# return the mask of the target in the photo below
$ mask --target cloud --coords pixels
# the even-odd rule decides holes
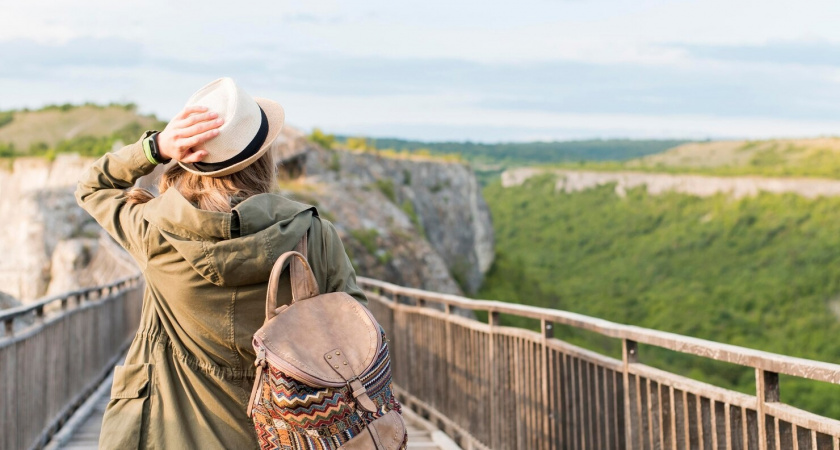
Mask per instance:
[[[189,52],[178,58],[148,51],[143,45],[128,40],[84,38],[54,46],[23,40],[0,42],[4,63],[0,68],[4,107],[71,101],[132,100],[164,117],[174,114],[191,91],[218,76],[232,76],[256,95],[272,95],[279,99],[294,97],[303,125],[328,124],[317,119],[328,116],[327,109],[344,105],[351,110],[363,103],[390,111],[406,111],[406,100],[417,110],[411,122],[378,129],[377,123],[387,124],[389,117],[366,112],[365,121],[352,126],[406,133],[426,127],[448,137],[458,132],[447,127],[446,120],[454,124],[458,113],[518,123],[521,133],[490,125],[493,136],[547,135],[573,135],[566,125],[575,115],[589,117],[585,134],[600,130],[607,135],[634,135],[627,125],[629,117],[644,117],[644,128],[672,136],[680,132],[701,135],[704,125],[686,126],[692,119],[681,120],[666,130],[649,124],[670,117],[695,117],[709,124],[710,134],[736,132],[719,121],[740,123],[754,132],[773,129],[737,120],[748,118],[796,122],[798,131],[810,120],[829,131],[825,124],[840,120],[840,83],[832,69],[799,64],[743,64],[732,46],[681,46],[693,57],[684,65],[659,65],[628,63],[598,63],[564,60],[517,62],[483,62],[452,58],[398,58],[383,56],[351,56],[335,52],[287,52],[280,44],[251,47],[246,51],[220,53],[210,57]],[[485,125],[470,122],[459,124],[472,136]],[[545,122],[533,131],[527,124],[530,116]],[[333,119],[332,128],[345,130],[343,123]],[[595,126],[598,119],[623,121]],[[771,53],[778,62],[785,52]],[[27,86],[21,93],[11,86]],[[547,125],[556,118],[558,126]]]
[[[57,73],[69,67],[92,67],[113,68],[137,66],[143,62],[143,50],[140,44],[123,39],[77,38],[62,44],[51,45],[39,43],[32,40],[20,39],[0,42],[0,55],[3,55],[3,62],[0,66],[0,76],[11,77],[47,76],[52,73]]]
[[[288,91],[325,95],[386,96],[411,95],[462,95],[472,97],[474,106],[512,111],[539,111],[555,113],[652,114],[695,114],[725,117],[772,117],[794,119],[840,120],[840,91],[837,80],[825,72],[792,68],[757,68],[732,65],[695,64],[681,67],[629,64],[598,64],[570,61],[515,63],[486,63],[448,59],[402,59],[367,57],[353,58],[319,54],[315,55],[298,55],[247,69],[249,76]]]
[[[682,44],[670,46],[686,51],[690,57],[723,61],[766,63],[785,65],[792,64],[810,66],[825,66],[836,67],[840,66],[840,45],[828,42],[810,41],[777,41],[759,45],[696,45]]]

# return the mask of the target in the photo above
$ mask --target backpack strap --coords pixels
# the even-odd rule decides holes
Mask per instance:
[[[304,299],[313,296],[299,284],[295,280],[304,280],[306,277],[306,270],[302,265],[298,258],[293,258],[289,265],[293,303],[297,299]],[[307,250],[308,244],[307,240],[308,230],[306,231],[294,249],[296,252],[300,253],[307,262],[308,264],[308,255]],[[317,288],[314,295],[318,295],[320,293]]]
[[[289,251],[280,256],[275,263],[269,278],[266,302],[266,322],[276,316],[278,311],[277,298],[279,280],[287,261],[292,260],[290,270],[290,276],[292,296],[292,303],[319,295],[320,293],[319,287],[306,258],[301,252],[295,251]],[[302,249],[306,252],[306,233],[296,247],[296,249]]]

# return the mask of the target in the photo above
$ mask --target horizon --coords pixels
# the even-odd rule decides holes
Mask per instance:
[[[547,139],[513,140],[451,139],[436,140],[432,139],[417,139],[400,136],[333,133],[318,126],[307,129],[291,124],[284,124],[301,131],[308,135],[317,129],[326,134],[340,139],[353,138],[363,138],[375,141],[380,140],[398,140],[412,142],[435,144],[455,143],[460,144],[470,143],[474,144],[489,145],[551,143],[566,143],[600,141],[682,141],[689,143],[741,141],[832,139],[840,138],[840,133],[806,136],[774,136],[754,139],[747,137],[739,136],[717,138],[657,137],[632,137],[626,136]],[[4,110],[0,109],[0,113],[10,111],[37,112],[45,108],[58,107],[69,104],[73,107],[92,106],[96,107],[121,106],[132,104],[136,107],[135,111],[138,115],[149,116],[166,121],[153,112],[143,111],[140,104],[129,100],[99,103],[91,101],[86,101],[79,103],[46,102],[36,106],[26,106]]]

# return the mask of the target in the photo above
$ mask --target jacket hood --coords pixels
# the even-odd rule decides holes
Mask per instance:
[[[191,266],[197,272],[208,281],[219,286],[239,286],[258,283],[267,281],[273,264],[280,255],[294,248],[311,225],[312,217],[319,215],[314,206],[296,202],[277,194],[261,194],[250,197],[236,205],[231,213],[201,210],[185,199],[177,189],[168,189],[165,193],[147,203],[144,210],[144,217],[149,223],[158,227],[162,235]]]

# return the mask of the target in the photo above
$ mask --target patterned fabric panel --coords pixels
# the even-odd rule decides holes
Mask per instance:
[[[356,409],[351,390],[346,386],[338,388],[314,388],[292,378],[269,364],[261,394],[253,410],[253,420],[262,449],[301,450],[334,450],[364,430],[366,423],[374,420],[391,410],[402,411],[391,389],[390,358],[384,332],[382,332],[383,344],[370,371],[360,377],[368,395],[378,408],[378,412],[372,413]]]

